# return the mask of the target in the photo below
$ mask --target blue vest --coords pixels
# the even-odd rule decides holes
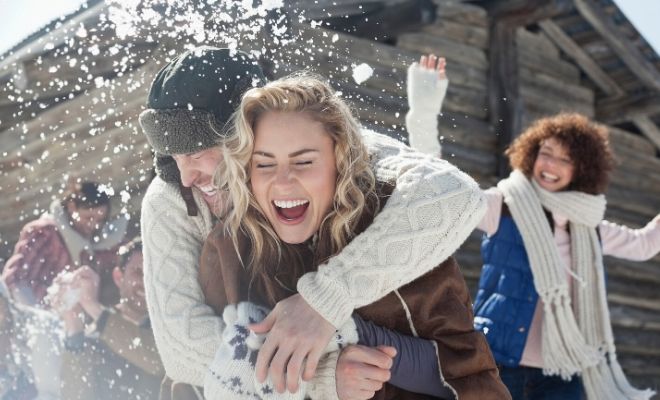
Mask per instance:
[[[497,232],[491,237],[484,236],[481,248],[484,265],[481,273],[478,290],[474,305],[475,317],[475,328],[485,334],[496,362],[509,367],[518,367],[539,296],[534,287],[533,277],[528,258],[521,235],[511,216],[502,214]]]

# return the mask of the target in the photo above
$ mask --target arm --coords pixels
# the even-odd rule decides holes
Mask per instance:
[[[636,261],[642,261],[650,259],[660,252],[660,215],[658,215],[643,228],[639,229],[631,229],[627,227],[607,221],[603,221],[599,224],[599,228],[603,249],[603,254]]]
[[[390,370],[391,376],[389,383],[395,386],[408,391],[443,398],[453,398],[453,394],[442,384],[438,378],[440,376],[438,360],[435,354],[435,349],[431,341],[417,337],[405,335],[393,330],[382,327],[363,319],[356,314],[352,317],[356,324],[359,338],[358,344],[371,347],[384,346],[390,346],[397,350]]]
[[[446,77],[445,68],[446,63],[444,58],[437,59],[433,54],[428,57],[422,56],[419,63],[414,63],[409,67],[407,77],[407,94],[409,106],[409,111],[406,116],[406,126],[409,133],[410,146],[424,153],[439,157],[441,153],[441,146],[438,139],[438,115],[441,111],[443,101],[446,94],[449,82]]]
[[[485,213],[485,203],[483,194],[474,180],[446,161],[425,156],[391,138],[371,132],[365,132],[365,141],[374,161],[373,167],[379,180],[396,181],[396,188],[383,209],[370,226],[316,272],[305,274],[298,282],[297,288],[304,299],[329,322],[340,327],[354,309],[374,302],[393,290],[415,279],[434,267],[454,253],[474,229]]]
[[[141,220],[143,244],[145,289],[155,341],[168,376],[174,380],[199,386],[203,385],[206,369],[213,359],[220,342],[223,325],[222,321],[206,303],[197,278],[199,259],[203,242],[210,229],[210,215],[208,225],[204,225],[204,213],[208,213],[206,205],[198,202],[201,216],[188,218],[185,206],[176,187],[156,178],[151,184],[143,201]]]
[[[259,381],[265,380],[269,369],[277,388],[283,388],[284,370],[289,391],[297,390],[297,378],[302,362],[306,358],[303,378],[308,380],[313,377],[319,358],[334,332],[334,327],[342,326],[354,309],[374,302],[393,290],[417,278],[453,254],[469,235],[486,212],[483,194],[474,180],[446,161],[430,157],[414,151],[395,139],[365,130],[362,136],[369,152],[377,180],[395,183],[395,189],[383,209],[370,226],[324,265],[300,278],[297,284],[298,294],[278,303],[269,316],[259,324],[249,326],[254,332],[269,333],[257,359],[256,372]]]

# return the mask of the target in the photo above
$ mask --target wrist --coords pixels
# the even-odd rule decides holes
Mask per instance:
[[[64,324],[65,334],[68,337],[84,331],[84,322],[80,315],[76,313],[68,313],[64,315],[63,314],[62,319]]]
[[[97,321],[101,315],[104,309],[104,307],[97,301],[92,301],[84,304],[81,304],[85,312],[95,321]]]

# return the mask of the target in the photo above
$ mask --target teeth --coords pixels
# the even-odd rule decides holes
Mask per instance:
[[[202,187],[198,187],[200,190],[207,194],[214,194],[216,191],[218,189],[213,186],[204,186]]]
[[[560,178],[557,176],[549,173],[543,172],[541,173],[542,177],[552,180],[557,180]]]
[[[274,200],[273,202],[277,207],[282,208],[291,208],[306,204],[310,202],[307,200]]]

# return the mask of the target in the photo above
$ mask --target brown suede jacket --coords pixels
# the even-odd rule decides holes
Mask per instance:
[[[450,386],[460,400],[512,399],[509,392],[501,381],[493,358],[483,333],[474,330],[472,304],[469,292],[458,265],[451,257],[437,267],[421,277],[391,293],[374,303],[356,310],[361,317],[382,326],[412,336],[416,335],[435,342],[441,374],[438,378]],[[265,299],[259,284],[250,283],[250,274],[240,262],[231,240],[222,225],[217,225],[209,236],[203,248],[199,276],[200,285],[206,297],[206,301],[220,316],[226,304],[235,304],[241,301],[251,301],[272,308],[275,304]],[[433,397],[412,393],[387,384],[373,397],[379,400],[400,399],[404,400],[429,399]],[[249,242],[242,237],[239,242],[242,259],[247,260]],[[290,296],[292,292],[282,289],[275,296],[278,301]],[[410,311],[411,319],[408,319],[406,309]],[[309,264],[309,271],[317,267]]]

